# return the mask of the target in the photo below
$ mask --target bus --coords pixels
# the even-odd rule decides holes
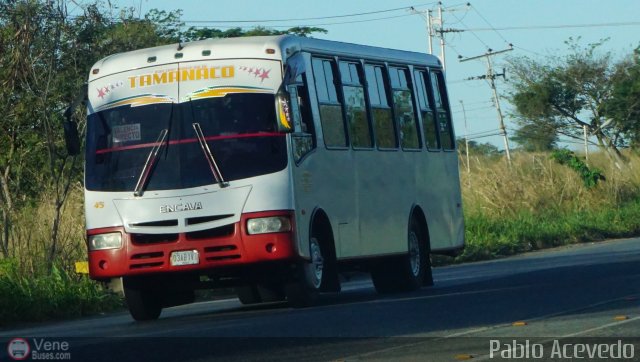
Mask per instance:
[[[243,304],[284,301],[297,308],[316,304],[319,293],[340,291],[340,274],[354,270],[368,272],[378,293],[410,291],[433,284],[431,254],[456,255],[464,246],[464,228],[456,146],[442,64],[432,55],[288,35],[204,40],[156,47],[112,55],[97,62],[91,69],[86,90],[85,202],[86,232],[90,278],[101,281],[121,281],[126,302],[134,320],[157,320],[163,308],[193,302],[196,289],[232,287]],[[68,111],[64,129],[69,152],[79,152],[77,128]]]

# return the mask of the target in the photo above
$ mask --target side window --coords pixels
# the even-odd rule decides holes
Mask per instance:
[[[433,103],[428,95],[431,91],[430,87],[426,86],[430,83],[427,78],[428,74],[426,71],[419,70],[421,71],[415,70],[414,75],[416,83],[418,104],[423,124],[423,139],[428,149],[439,149],[440,147],[438,135],[438,128],[436,124]]]
[[[346,120],[348,126],[351,143],[354,148],[371,148],[373,145],[369,123],[367,118],[364,91],[359,69],[359,64],[350,62],[341,62],[339,63],[344,99]]]
[[[375,133],[375,141],[379,148],[397,148],[397,139],[392,117],[391,107],[390,109],[388,94],[385,86],[384,67],[377,65],[365,65],[365,75],[368,85],[367,90],[370,102],[373,126]]]
[[[442,73],[432,71],[430,73],[431,87],[433,91],[433,95],[436,112],[436,115],[442,148],[451,150],[455,148],[455,143],[453,138],[453,134],[450,113],[448,107],[448,102],[446,98],[446,92]]]
[[[313,70],[314,74],[319,105],[321,123],[325,145],[329,147],[346,147],[347,143],[345,129],[342,114],[342,106],[339,102],[335,79],[335,66],[333,61],[325,59],[314,58],[312,61]]]
[[[316,134],[310,107],[309,95],[306,78],[304,73],[297,76],[295,80],[295,85],[298,109],[299,109],[301,130],[303,133],[307,133],[313,135],[313,147],[317,146],[315,138]]]
[[[420,149],[419,132],[414,112],[414,108],[411,87],[408,81],[408,70],[403,68],[389,67],[393,99],[395,120],[398,125],[399,129],[401,144],[402,148],[409,149]]]

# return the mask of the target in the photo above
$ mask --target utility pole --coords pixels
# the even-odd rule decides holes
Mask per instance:
[[[587,166],[589,161],[588,140],[588,134],[587,127],[588,126],[584,125],[582,127],[583,129],[584,139],[585,157]]]
[[[469,152],[468,133],[468,129],[466,113],[463,102],[461,99],[460,102],[463,112],[465,131],[465,149],[467,164],[467,173],[470,173],[470,167]]]
[[[440,53],[439,57],[442,62],[443,70],[446,70],[445,41],[444,35],[447,33],[458,32],[463,32],[464,30],[450,28],[444,29],[443,10],[442,1],[438,2],[437,17],[432,16],[433,10],[419,11],[413,7],[410,7],[410,11],[423,17],[427,23],[428,47],[429,54],[433,54],[433,42],[432,38],[437,35],[440,39]],[[466,6],[469,7],[471,3],[467,3]],[[456,10],[454,9],[446,9],[449,11]]]
[[[486,57],[487,63],[487,74],[485,75],[468,78],[468,80],[477,79],[488,79],[492,90],[496,109],[498,114],[499,128],[504,140],[505,151],[509,165],[511,164],[511,160],[510,151],[506,129],[500,105],[499,98],[495,82],[495,78],[501,76],[506,79],[504,69],[502,74],[495,74],[493,70],[493,65],[491,60],[491,56],[513,50],[512,45],[511,48],[494,52],[490,49],[483,55],[461,59],[460,62]]]
[[[433,54],[433,47],[432,38],[434,34],[433,31],[432,23],[431,18],[432,20],[432,14],[431,10],[428,10],[426,19],[427,23],[428,39],[428,48],[429,54]]]

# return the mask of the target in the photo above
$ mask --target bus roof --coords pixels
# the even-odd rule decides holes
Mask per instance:
[[[215,38],[179,44],[172,44],[115,54],[102,59],[93,66],[89,81],[108,75],[128,70],[173,63],[215,59],[254,58],[280,60],[284,61],[290,56],[300,51],[306,51],[317,54],[355,58],[363,58],[375,61],[381,61],[440,67],[440,63],[436,56],[415,52],[398,50],[297,36],[289,35],[265,36],[230,38]],[[273,49],[272,53],[266,49]]]

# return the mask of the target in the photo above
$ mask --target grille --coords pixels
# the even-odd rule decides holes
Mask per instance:
[[[177,241],[180,235],[176,233],[166,234],[144,234],[132,233],[131,236],[132,242],[135,244],[143,244],[145,245],[150,244],[169,243]]]
[[[217,261],[232,260],[242,258],[238,251],[238,246],[231,244],[227,244],[225,245],[221,245],[204,248],[204,256],[207,261]]]
[[[186,237],[191,240],[208,239],[224,237],[233,235],[235,228],[234,224],[224,226],[200,231],[190,232],[186,233]]]
[[[186,221],[186,225],[195,225],[213,221],[215,221],[228,218],[234,216],[233,214],[226,214],[224,215],[219,215],[207,216],[199,217],[187,218]]]
[[[130,269],[141,269],[159,267],[163,265],[165,261],[157,260],[163,258],[164,254],[163,252],[149,252],[147,253],[141,253],[135,254],[131,256],[132,264],[129,265]]]
[[[130,226],[135,227],[162,227],[177,226],[178,222],[177,218],[172,220],[167,220],[148,222],[134,223],[130,224]]]

